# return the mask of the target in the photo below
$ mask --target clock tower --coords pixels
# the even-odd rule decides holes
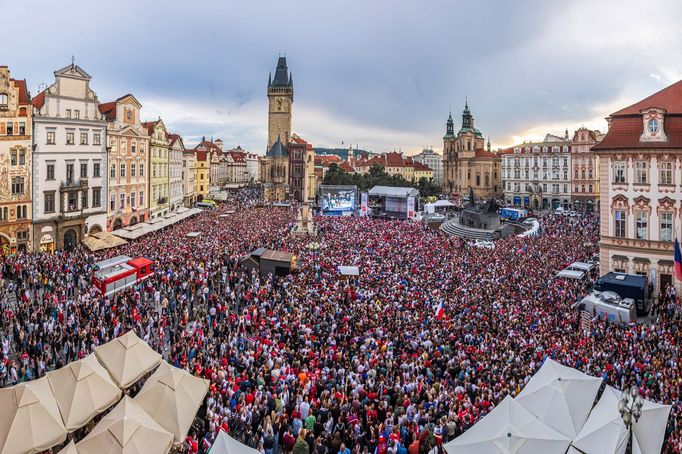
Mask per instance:
[[[291,112],[294,92],[293,87],[293,80],[287,66],[286,57],[279,56],[274,78],[270,75],[267,90],[267,94],[269,101],[268,128],[268,140],[267,149],[269,150],[275,142],[279,139],[285,147],[288,145],[291,135]]]

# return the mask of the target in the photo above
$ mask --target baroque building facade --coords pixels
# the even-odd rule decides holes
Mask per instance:
[[[575,131],[571,147],[572,175],[572,208],[577,211],[595,212],[599,210],[599,185],[598,156],[592,151],[592,147],[597,144],[598,131],[593,131],[583,127]]]
[[[177,134],[168,134],[167,138],[169,147],[168,156],[168,189],[170,210],[174,211],[183,205],[183,178],[182,174],[183,160],[183,154],[185,150],[184,144],[182,138]]]
[[[99,102],[96,94],[90,87],[91,77],[81,68],[73,63],[54,72],[55,82],[32,99],[34,125],[33,134],[32,188],[33,210],[33,236],[34,250],[53,252],[55,248],[73,249],[85,236],[105,230],[107,213],[106,206],[108,181],[107,177],[106,120],[99,110]]]
[[[443,170],[444,174],[444,188],[448,193],[455,194],[465,197],[472,193],[477,198],[487,198],[498,196],[502,193],[501,178],[501,164],[500,157],[490,149],[490,140],[485,147],[485,141],[481,132],[475,127],[474,120],[466,101],[462,116],[462,126],[456,135],[454,131],[454,122],[450,114],[446,123],[446,133],[443,138],[444,142]]]
[[[602,274],[611,271],[639,274],[647,276],[654,289],[654,295],[672,285],[680,292],[682,284],[675,278],[673,256],[673,241],[679,233],[682,218],[682,80],[632,105],[616,112],[607,117],[609,128],[603,140],[592,148],[599,158],[600,200],[600,270]]]
[[[147,197],[148,178],[147,176],[148,154],[150,147],[150,137],[140,121],[140,111],[142,106],[133,95],[127,94],[112,102],[100,104],[99,109],[107,121],[108,180],[107,231],[115,230],[149,220],[149,207]]]
[[[160,119],[156,121],[143,123],[150,137],[150,153],[149,199],[150,219],[155,219],[169,213],[170,209],[169,204],[169,149],[167,137],[168,133],[163,121]]]
[[[0,66],[0,255],[6,255],[20,251],[29,251],[33,248],[31,242],[32,234],[32,126],[32,111],[26,81],[13,79],[8,66]]]
[[[181,170],[183,185],[183,205],[188,208],[193,207],[196,202],[195,167],[196,169],[196,157],[193,151],[186,148],[183,152],[182,161],[182,172]]]

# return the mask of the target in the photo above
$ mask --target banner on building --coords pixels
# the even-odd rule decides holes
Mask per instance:
[[[362,192],[361,195],[361,216],[367,216],[368,214],[368,193],[366,192]]]
[[[407,216],[409,220],[415,216],[415,197],[413,196],[409,196],[407,200]]]

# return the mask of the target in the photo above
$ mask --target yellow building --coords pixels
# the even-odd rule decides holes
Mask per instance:
[[[0,253],[8,254],[21,250],[26,251],[31,249],[32,195],[32,111],[25,80],[15,80],[10,77],[10,71],[7,66],[0,66]]]
[[[160,119],[154,122],[147,122],[142,124],[147,128],[148,135],[151,137],[150,143],[151,153],[150,151],[149,200],[149,205],[150,219],[155,219],[166,214],[170,211],[169,204],[169,143],[167,137],[167,130],[162,120]]]
[[[203,138],[201,142],[192,150],[196,158],[195,169],[195,174],[194,178],[196,199],[201,200],[207,197],[210,191],[211,181],[211,161],[220,154],[220,148],[212,141],[208,141]]]

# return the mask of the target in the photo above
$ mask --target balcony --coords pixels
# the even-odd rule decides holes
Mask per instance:
[[[73,190],[79,190],[83,188],[88,188],[88,178],[80,178],[78,179],[65,179],[61,181],[60,186],[60,190],[66,191]]]

